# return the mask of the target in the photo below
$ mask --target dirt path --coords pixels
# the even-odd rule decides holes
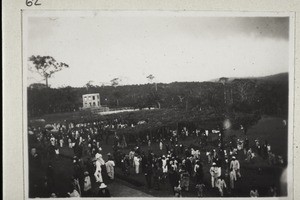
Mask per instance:
[[[109,184],[109,189],[112,197],[152,197],[152,195],[145,193],[139,190],[132,188],[134,187],[129,187],[128,184],[124,183],[125,182],[117,179],[113,182]]]

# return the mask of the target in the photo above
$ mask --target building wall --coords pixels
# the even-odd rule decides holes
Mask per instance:
[[[96,94],[86,94],[82,96],[83,102],[83,109],[88,108],[99,108],[101,106],[100,103],[100,97],[99,93],[94,93]]]

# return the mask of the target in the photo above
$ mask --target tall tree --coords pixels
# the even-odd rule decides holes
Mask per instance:
[[[90,89],[96,87],[93,85],[93,81],[89,80],[91,81],[89,81],[84,85],[87,91],[90,92]]]
[[[146,77],[151,83],[155,77],[151,74]]]
[[[119,99],[121,96],[120,92],[117,91],[116,88],[119,84],[121,80],[120,78],[115,78],[110,81],[112,86],[116,89],[115,90],[113,93],[113,96],[116,98],[117,106],[119,106]]]
[[[158,83],[154,82],[155,91],[154,92],[150,92],[150,102],[153,101],[154,101],[158,108],[159,110],[161,107],[161,102],[160,104],[161,99],[159,94],[158,93],[157,84]],[[155,76],[151,74],[146,77],[149,81],[151,83],[153,83],[153,81],[155,78]]]
[[[120,78],[115,78],[110,81],[112,86],[116,88],[119,84],[120,82]]]
[[[252,101],[252,100],[255,95],[256,86],[255,82],[249,79],[235,79],[232,83],[233,86],[235,90],[236,95],[239,100],[243,102],[244,101]]]
[[[151,84],[155,78],[155,76],[151,74],[146,77],[149,81]],[[154,86],[155,84],[155,89],[157,92],[157,84],[155,81]]]
[[[46,82],[46,86],[48,87],[48,79],[55,73],[62,70],[63,68],[67,68],[70,66],[65,63],[61,62],[57,62],[53,57],[49,56],[37,56],[31,55],[33,56],[29,57],[29,61],[32,62],[33,66],[31,66],[30,65],[29,70],[37,72],[40,75],[44,78]]]

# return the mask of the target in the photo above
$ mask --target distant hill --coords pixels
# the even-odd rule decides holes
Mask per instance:
[[[225,77],[228,78],[228,82],[231,82],[236,79],[251,79],[259,81],[265,81],[277,83],[283,83],[288,82],[288,72],[284,73],[281,73],[267,76],[257,77]],[[210,82],[218,82],[219,80],[219,78],[217,79],[210,80]]]
[[[255,79],[260,80],[266,81],[275,82],[279,83],[288,82],[289,76],[288,78],[289,74],[287,73],[281,73],[277,74],[268,76],[255,78]]]

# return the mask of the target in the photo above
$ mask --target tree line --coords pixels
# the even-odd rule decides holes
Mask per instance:
[[[199,111],[210,110],[216,113],[224,113],[225,111],[250,113],[259,112],[260,114],[279,115],[287,115],[288,109],[288,76],[286,74],[281,77],[281,81],[274,81],[267,79],[257,79],[253,78],[245,79],[237,79],[212,82],[176,82],[168,84],[160,83],[151,83],[139,85],[125,85],[123,86],[116,84],[109,86],[100,86],[89,84],[83,87],[77,88],[73,87],[51,88],[43,84],[33,84],[28,87],[28,112],[29,116],[39,116],[46,114],[78,111],[82,106],[82,95],[90,93],[99,93],[101,105],[111,108],[131,107],[137,109],[154,107],[159,108],[169,108],[190,111]]]

